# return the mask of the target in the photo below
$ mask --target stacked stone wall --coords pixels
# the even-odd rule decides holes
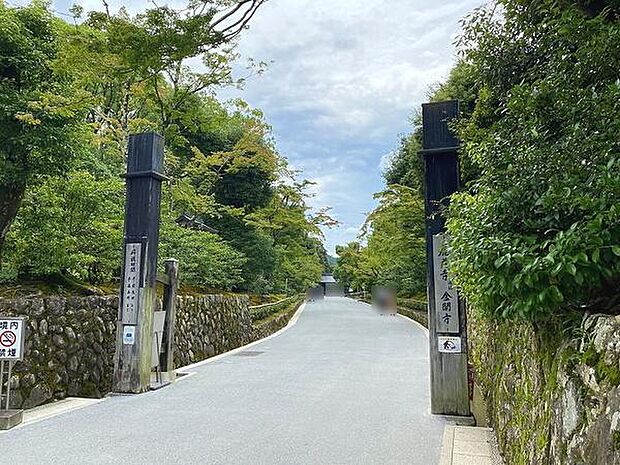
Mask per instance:
[[[0,299],[0,315],[11,316],[25,316],[26,322],[25,360],[15,364],[11,381],[11,406],[15,408],[30,408],[54,400],[62,399],[69,396],[100,397],[110,392],[113,372],[118,306],[118,296],[65,297],[50,296],[9,299]],[[285,326],[294,312],[288,309],[266,320],[253,324],[247,296],[204,295],[200,296],[178,296],[177,303],[175,366],[181,367],[233,349],[266,336]]]
[[[568,315],[553,322],[534,324],[522,321],[500,321],[484,319],[470,311],[469,324],[470,352],[476,372],[476,382],[485,397],[488,417],[495,430],[507,465],[620,465],[620,316],[596,315]]]
[[[303,302],[303,299],[297,299],[289,303],[287,307],[276,314],[264,320],[254,322],[252,329],[252,339],[253,341],[261,339],[274,333],[285,327]]]
[[[175,331],[176,350],[174,355],[176,368],[188,365],[225,352],[249,343],[252,339],[252,325],[249,308],[249,299],[245,296],[234,296],[208,295],[206,296],[181,296],[177,298],[177,319]]]

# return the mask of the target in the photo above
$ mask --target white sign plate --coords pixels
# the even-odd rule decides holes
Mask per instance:
[[[443,244],[444,238],[443,234],[438,234],[433,236],[433,261],[435,300],[436,332],[441,333],[460,334],[460,327],[457,291],[449,280],[446,266],[447,256],[443,249]]]
[[[438,336],[438,348],[440,353],[462,353],[462,348],[461,337],[445,336]]]
[[[136,326],[124,326],[123,331],[123,344],[126,345],[134,345],[135,341],[135,334]]]
[[[140,294],[141,284],[140,280],[141,274],[141,267],[142,243],[126,243],[125,259],[124,278],[122,296],[122,322],[126,324],[137,324],[138,312],[140,302]]]
[[[20,317],[4,317],[0,316],[0,360],[7,361],[19,361],[23,360],[24,352],[25,326],[24,319]]]

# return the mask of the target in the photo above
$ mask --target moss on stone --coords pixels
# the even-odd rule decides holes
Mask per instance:
[[[611,365],[606,362],[603,354],[598,352],[594,346],[594,344],[590,344],[587,349],[583,354],[581,358],[582,363],[594,369],[595,376],[597,383],[602,384],[604,383],[611,387],[620,385],[620,368],[616,365]]]

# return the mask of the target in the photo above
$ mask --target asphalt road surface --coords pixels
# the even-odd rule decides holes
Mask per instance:
[[[167,388],[137,396],[112,397],[98,404],[67,413],[0,434],[0,464],[13,465],[155,464],[254,465],[302,464],[323,465],[434,465],[438,463],[444,420],[429,414],[428,343],[424,331],[403,317],[378,315],[369,306],[344,298],[328,298],[323,301],[308,303],[296,324],[281,334],[237,353],[193,369],[195,373]]]

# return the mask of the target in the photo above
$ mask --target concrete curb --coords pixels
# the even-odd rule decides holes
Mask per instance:
[[[0,431],[0,434],[6,433],[43,420],[76,410],[91,406],[97,404],[106,400],[106,398],[97,399],[85,398],[70,397],[51,403],[41,405],[30,409],[24,410],[22,423],[9,430],[4,431]]]
[[[233,355],[277,336],[289,329],[296,324],[301,314],[305,309],[307,302],[303,302],[289,321],[285,327],[266,337],[237,348],[192,364],[181,367],[176,369],[175,372],[182,375],[181,377],[177,378],[175,382],[179,382],[189,377],[194,374],[191,370],[216,361],[228,356]]]
[[[503,465],[493,430],[491,428],[471,427],[451,425],[447,425],[444,430],[440,460],[439,465]]]

